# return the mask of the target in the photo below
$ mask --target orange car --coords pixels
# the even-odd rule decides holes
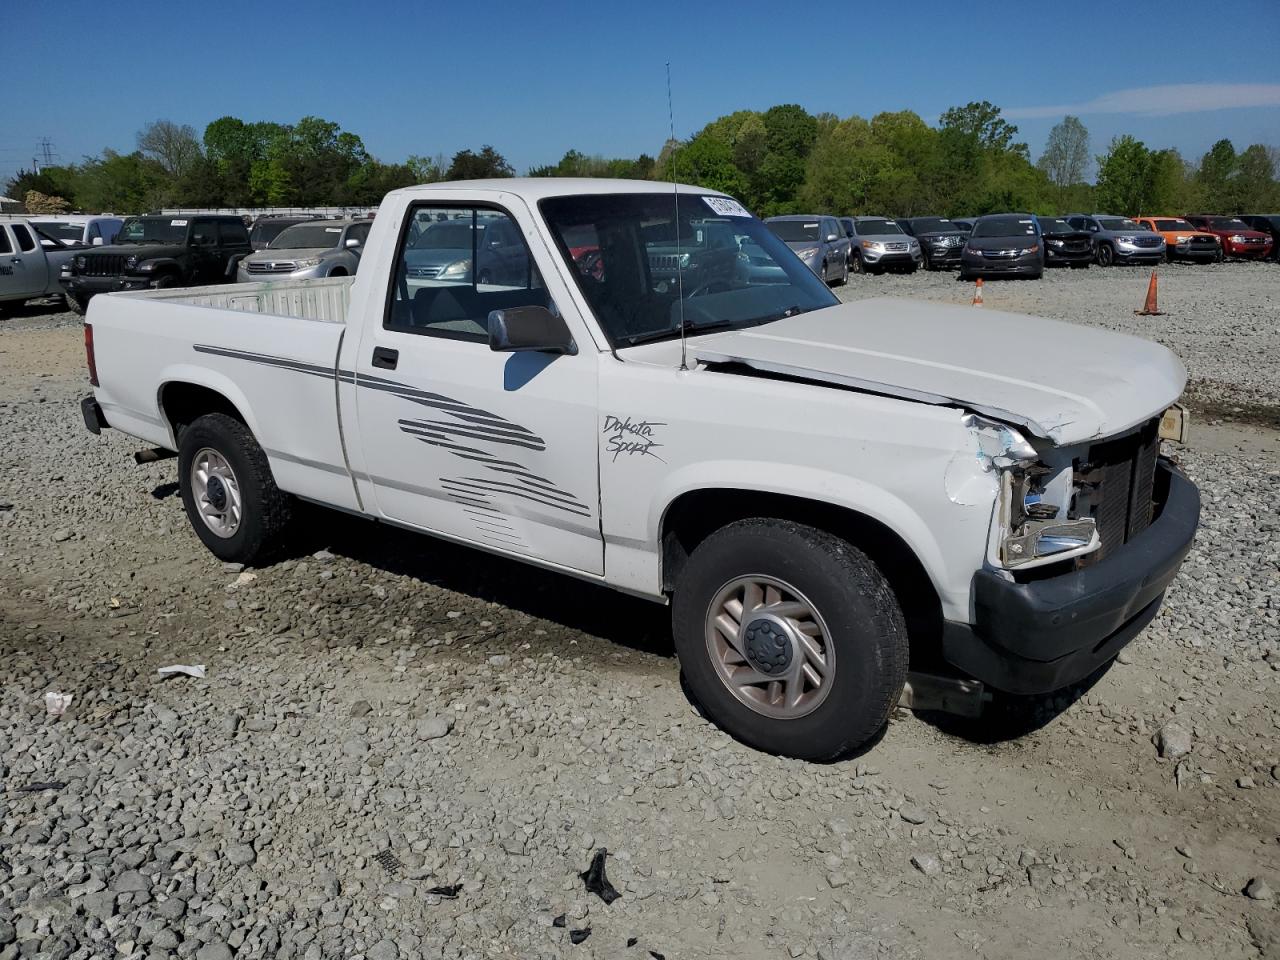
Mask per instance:
[[[1223,254],[1220,241],[1215,235],[1200,230],[1184,219],[1175,217],[1137,217],[1135,221],[1152,231],[1161,234],[1166,242],[1166,259],[1182,258],[1202,262],[1223,260]]]

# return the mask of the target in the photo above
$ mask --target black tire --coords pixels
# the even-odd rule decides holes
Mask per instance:
[[[179,443],[179,487],[186,512],[196,534],[214,555],[225,561],[251,564],[269,553],[278,546],[288,526],[292,510],[292,499],[277,488],[265,454],[245,424],[226,414],[215,413],[201,416],[183,430]],[[216,451],[230,466],[240,490],[241,515],[238,527],[230,537],[222,537],[215,533],[204,520],[196,504],[192,483],[192,463],[198,453],[206,448]]]
[[[921,268],[928,272],[935,269],[931,262],[927,253],[922,248],[922,253],[920,265]]]
[[[65,298],[68,309],[73,313],[82,316],[86,313],[88,302],[88,298],[81,299],[80,297],[67,293]]]
[[[349,275],[346,269],[342,267],[335,267],[328,276],[331,277],[344,277]]]
[[[1097,261],[1100,267],[1109,267],[1115,264],[1115,253],[1110,244],[1103,243],[1099,245],[1097,253]]]
[[[852,258],[850,265],[850,272],[857,275],[862,275],[867,272],[865,263],[859,253],[855,253]]]
[[[152,283],[152,289],[165,289],[174,288],[179,285],[179,280],[177,276],[171,273],[166,273],[156,278]]]
[[[1225,253],[1223,250],[1219,249],[1215,254],[1213,258],[1213,263],[1223,263],[1225,260]]]
[[[892,588],[875,564],[857,548],[826,531],[781,519],[750,519],[730,524],[710,536],[694,550],[680,578],[673,601],[673,631],[685,685],[709,718],[733,737],[757,749],[806,760],[827,760],[842,756],[872,739],[883,727],[901,695],[908,669],[908,639],[905,623]],[[808,714],[784,719],[765,716],[739,700],[718,673],[706,641],[707,610],[723,589],[738,577],[759,575],[783,581],[802,591],[825,622],[835,657],[829,692]]]

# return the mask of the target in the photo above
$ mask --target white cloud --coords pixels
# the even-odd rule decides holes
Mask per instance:
[[[1021,107],[1001,110],[1004,117],[1015,120],[1059,117],[1064,115],[1125,114],[1167,115],[1246,107],[1280,107],[1280,84],[1191,83],[1149,86],[1109,92],[1084,103]]]

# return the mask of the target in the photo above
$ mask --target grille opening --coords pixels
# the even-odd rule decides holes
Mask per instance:
[[[1149,527],[1154,517],[1156,464],[1159,452],[1158,419],[1153,419],[1131,434],[1091,445],[1086,462],[1078,465],[1075,479],[1080,488],[1076,504],[1077,516],[1092,516],[1097,523],[1101,547],[1085,561],[1095,563]]]

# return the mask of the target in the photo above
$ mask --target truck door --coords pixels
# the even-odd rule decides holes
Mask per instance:
[[[12,300],[38,297],[46,292],[48,280],[48,264],[31,231],[25,224],[15,223],[0,227],[0,298]]]
[[[551,256],[533,230],[529,212],[482,203],[443,204],[435,201],[409,207],[390,264],[380,258],[377,269],[390,271],[388,296],[370,305],[355,359],[356,403],[362,454],[379,513],[387,518],[495,550],[537,559],[564,568],[595,574],[603,573],[603,543],[600,531],[596,431],[598,357],[577,316],[565,316],[581,347],[577,355],[490,351],[486,324],[490,311],[529,305],[558,310],[543,278]],[[483,245],[495,224],[522,247],[517,263],[508,259],[501,279],[491,276]],[[527,238],[533,238],[543,264],[531,255]],[[523,229],[516,216],[524,217],[530,229]]]

